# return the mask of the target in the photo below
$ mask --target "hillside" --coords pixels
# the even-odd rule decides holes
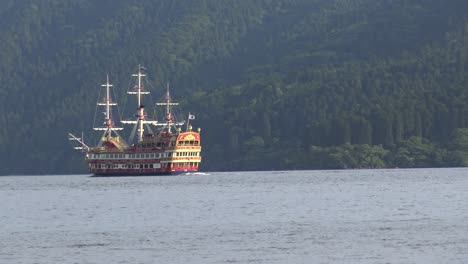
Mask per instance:
[[[1,174],[75,173],[86,172],[81,156],[73,151],[67,141],[67,131],[84,131],[90,136],[98,88],[108,72],[122,102],[132,73],[139,63],[144,64],[154,85],[153,93],[157,97],[162,94],[164,83],[170,82],[175,96],[186,110],[198,115],[194,125],[202,127],[204,170],[309,169],[387,167],[463,166],[468,164],[468,140],[467,67],[468,29],[467,2],[459,0],[444,2],[429,0],[410,1],[360,0],[274,0],[240,1],[219,0],[97,1],[85,0],[13,1],[5,0],[0,9],[0,142]]]

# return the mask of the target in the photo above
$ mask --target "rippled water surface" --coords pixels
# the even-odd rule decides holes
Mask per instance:
[[[415,170],[292,171],[282,172],[237,172],[171,177],[143,177],[95,178],[86,175],[68,176],[16,176],[0,177],[0,263],[267,263],[468,263],[468,169],[422,169]]]

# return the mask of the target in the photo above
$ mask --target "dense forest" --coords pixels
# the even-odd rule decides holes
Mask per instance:
[[[109,73],[118,101],[125,104],[125,91],[138,64],[145,65],[153,97],[163,96],[165,83],[171,83],[173,97],[181,103],[183,111],[195,114],[194,126],[202,128],[203,150],[202,169],[206,171],[221,170],[320,169],[464,166],[468,163],[468,28],[468,1],[404,0],[192,0],[104,0],[100,1],[84,0],[4,0],[0,8],[0,144],[0,174],[49,174],[86,172],[82,154],[73,150],[67,139],[67,133],[84,131],[89,140],[97,140],[92,130],[96,101],[101,84]]]

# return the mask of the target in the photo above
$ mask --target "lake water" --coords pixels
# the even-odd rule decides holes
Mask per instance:
[[[94,178],[87,175],[65,176],[16,176],[0,177],[0,263],[230,263],[468,263],[468,169],[435,169],[395,170],[306,171],[209,173],[200,175],[169,177],[142,177]]]

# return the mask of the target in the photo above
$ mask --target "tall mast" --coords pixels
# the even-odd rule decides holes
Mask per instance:
[[[133,74],[132,76],[137,77],[138,81],[137,90],[137,102],[139,108],[141,105],[141,100],[142,88],[143,88],[141,84],[141,78],[147,76],[141,73],[141,66],[139,63],[138,68],[138,72],[137,74]]]
[[[118,130],[122,130],[124,128],[119,128],[114,126],[114,123],[111,116],[111,106],[116,106],[117,104],[118,103],[113,103],[110,94],[110,89],[113,85],[109,83],[109,77],[107,74],[106,79],[106,83],[101,85],[101,86],[106,88],[106,95],[104,99],[104,102],[98,102],[97,105],[101,106],[105,106],[105,118],[104,127],[95,127],[94,130],[103,130],[107,132],[105,134],[107,138],[112,136],[112,131]]]
[[[138,73],[132,75],[135,76],[138,78],[137,95],[138,113],[138,142],[142,141],[143,139],[144,128],[143,127],[143,123],[145,115],[144,111],[144,107],[141,103],[142,86],[141,83],[141,77],[144,77],[145,75],[141,73],[141,66],[139,63],[138,68]]]
[[[144,130],[144,124],[156,124],[157,121],[146,120],[147,115],[144,110],[144,106],[141,101],[142,101],[142,95],[148,95],[149,93],[148,91],[144,91],[144,87],[142,85],[142,77],[147,76],[141,72],[143,68],[141,65],[138,65],[138,71],[136,74],[132,74],[133,77],[137,77],[137,85],[135,86],[133,91],[128,91],[127,94],[131,94],[136,95],[137,99],[137,115],[136,113],[137,121],[131,120],[126,120],[121,123],[128,124],[135,124],[138,134],[138,142],[141,142],[143,140]],[[133,131],[132,134],[130,140],[132,140],[133,136]]]
[[[171,111],[171,106],[176,105],[178,105],[178,103],[172,103],[171,100],[170,92],[169,87],[169,83],[167,83],[166,90],[166,96],[164,102],[165,103],[158,103],[155,105],[162,105],[166,106],[166,119],[165,117],[167,130],[169,133],[171,130],[172,124],[173,126],[174,117]],[[177,125],[181,125],[184,123],[179,123],[181,124],[175,124]]]
[[[107,84],[101,85],[106,87],[106,101],[105,99],[106,107],[106,125],[108,128],[108,132],[110,132],[110,129],[112,125],[110,114],[110,87],[112,86],[109,82],[109,77],[107,73],[106,78],[106,83]]]

